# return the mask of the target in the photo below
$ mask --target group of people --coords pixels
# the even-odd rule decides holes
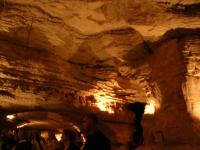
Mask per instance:
[[[0,150],[111,150],[111,143],[109,139],[98,129],[98,123],[99,121],[96,115],[92,114],[89,114],[84,117],[83,122],[83,132],[86,138],[86,139],[85,143],[77,142],[77,134],[75,131],[69,130],[63,130],[61,141],[58,141],[55,136],[55,133],[51,132],[50,131],[47,139],[41,137],[41,132],[37,131],[32,132],[32,131],[26,129],[22,129],[16,130],[14,134],[5,133],[1,133],[0,140]]]

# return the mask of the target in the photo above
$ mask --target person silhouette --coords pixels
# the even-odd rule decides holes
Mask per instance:
[[[80,149],[75,142],[76,138],[76,135],[74,131],[68,130],[64,130],[62,136],[62,141],[64,145],[64,150],[80,150]]]
[[[136,102],[135,103],[127,104],[127,109],[135,114],[132,114],[135,116],[133,122],[133,136],[132,136],[133,138],[130,145],[129,150],[134,150],[138,147],[143,144],[144,140],[143,132],[143,128],[141,124],[142,118],[143,116],[146,103]]]
[[[85,144],[83,150],[111,150],[111,145],[110,141],[98,128],[99,119],[98,118],[95,114],[88,114],[84,117],[83,122],[83,128],[87,139]]]

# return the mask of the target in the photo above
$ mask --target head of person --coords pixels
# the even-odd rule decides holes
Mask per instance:
[[[18,132],[18,139],[21,140],[27,140],[29,138],[29,134],[27,130],[23,129],[19,129]]]
[[[94,114],[87,114],[83,119],[83,130],[87,133],[93,132],[93,131],[97,129],[97,124],[98,126],[99,121],[98,117]]]
[[[56,139],[55,134],[54,132],[50,131],[48,133],[48,138],[49,140],[53,140]]]
[[[76,139],[76,135],[74,131],[68,130],[64,130],[62,134],[62,141],[64,144],[69,143],[74,143]]]
[[[34,135],[36,140],[39,141],[41,140],[41,131],[39,130],[35,130],[35,131]]]
[[[132,112],[130,113],[132,116],[131,120],[133,120],[134,124],[139,124],[141,123],[145,108],[146,103],[138,102],[134,102],[136,103],[127,104],[126,107],[129,112]]]

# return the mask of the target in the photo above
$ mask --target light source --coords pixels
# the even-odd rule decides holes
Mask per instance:
[[[57,141],[61,141],[62,135],[62,133],[56,133],[55,136],[57,140]]]
[[[146,105],[145,107],[144,114],[154,114],[155,112],[155,102],[152,100],[150,100]]]
[[[97,101],[95,105],[102,111],[103,111],[107,112],[111,114],[115,113],[113,107],[112,108],[113,104],[114,101],[113,101],[111,96],[108,96],[105,92],[101,92],[101,91],[99,92],[94,94],[94,96]]]
[[[18,124],[17,129],[19,129],[25,127],[28,123],[23,123],[19,125]]]
[[[13,120],[15,117],[15,115],[7,115],[6,118],[10,120]]]

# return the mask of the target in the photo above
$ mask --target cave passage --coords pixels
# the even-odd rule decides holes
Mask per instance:
[[[90,150],[200,150],[200,18],[200,1],[194,0],[101,0],[0,0],[0,7],[0,142],[0,150]]]

